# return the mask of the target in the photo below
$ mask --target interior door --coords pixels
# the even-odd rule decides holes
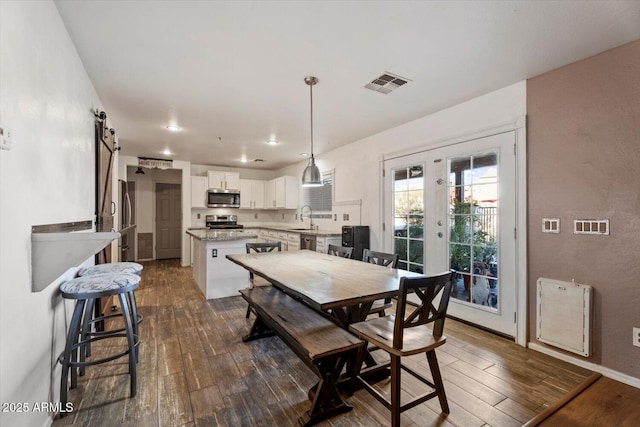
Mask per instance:
[[[95,125],[96,147],[96,174],[95,178],[96,231],[103,231],[108,232],[114,230],[114,216],[115,212],[114,205],[112,201],[112,184],[115,142],[114,133],[107,127],[106,120],[106,115],[103,111],[96,119]],[[95,256],[95,263],[99,264],[111,262],[111,243]]]
[[[156,186],[156,259],[180,258],[181,254],[181,220],[182,216],[181,207],[181,184],[168,184],[158,183]]]
[[[400,254],[399,267],[431,275],[452,268],[458,272],[447,314],[511,336],[516,336],[515,310],[516,306],[515,243],[515,132],[507,132],[385,161],[385,250]]]

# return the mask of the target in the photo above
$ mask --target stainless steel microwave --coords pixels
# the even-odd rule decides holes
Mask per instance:
[[[207,206],[210,208],[240,208],[240,194],[238,190],[209,189],[207,192]]]

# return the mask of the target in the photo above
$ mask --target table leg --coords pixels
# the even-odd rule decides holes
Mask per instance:
[[[315,424],[334,415],[352,410],[352,406],[343,400],[338,389],[338,385],[336,380],[340,377],[340,373],[347,364],[347,370],[356,365],[359,356],[358,348],[351,351],[326,357],[314,363],[315,372],[321,379],[308,391],[308,397],[312,404],[311,409],[304,414],[298,421],[299,425],[304,426],[310,426]]]
[[[262,338],[274,336],[275,334],[264,322],[259,314],[256,313],[256,317],[252,326],[249,333],[242,338],[242,342],[246,342]]]

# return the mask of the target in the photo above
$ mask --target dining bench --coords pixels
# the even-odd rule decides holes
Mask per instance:
[[[241,294],[257,315],[249,333],[243,338],[244,342],[275,335],[281,338],[300,359],[318,376],[319,380],[309,391],[308,395],[312,407],[300,417],[299,424],[309,426],[334,415],[351,410],[351,406],[343,400],[337,386],[337,381],[343,369],[353,370],[361,358],[364,342],[332,321],[331,318],[317,311],[273,286],[240,290]]]

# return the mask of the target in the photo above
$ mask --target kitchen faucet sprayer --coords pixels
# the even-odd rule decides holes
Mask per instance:
[[[313,211],[310,205],[303,205],[300,209],[300,219],[302,223],[303,221],[303,212],[305,207],[307,207],[309,209],[310,229],[313,229]]]

